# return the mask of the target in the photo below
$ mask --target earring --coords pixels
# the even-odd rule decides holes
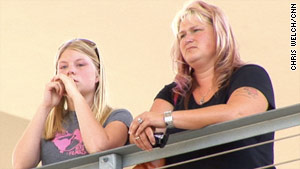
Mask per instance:
[[[67,101],[66,102],[64,98],[64,109],[65,111],[68,110],[68,106]]]

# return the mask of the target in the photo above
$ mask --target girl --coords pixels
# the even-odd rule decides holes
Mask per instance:
[[[107,105],[103,63],[95,43],[86,39],[75,39],[65,43],[59,50],[56,63],[56,74],[46,86],[44,93],[44,97],[35,115],[15,148],[13,156],[13,165],[15,169],[26,168],[36,167],[41,160],[43,165],[93,153],[100,152],[109,149],[125,145],[128,140],[128,128],[132,120],[131,114],[126,110],[122,109],[114,110]]]

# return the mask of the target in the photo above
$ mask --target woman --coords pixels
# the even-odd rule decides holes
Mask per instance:
[[[174,20],[174,31],[177,38],[174,43],[172,52],[177,72],[174,82],[165,86],[158,94],[155,99],[150,111],[142,113],[134,119],[130,127],[130,140],[143,150],[151,150],[155,142],[153,135],[154,131],[161,131],[167,128],[167,132],[171,134],[190,129],[199,129],[209,125],[224,122],[255,114],[264,112],[275,108],[273,89],[270,79],[266,71],[261,67],[257,65],[245,64],[240,60],[236,42],[229,24],[223,13],[216,7],[201,1],[194,1],[182,9]],[[268,165],[273,163],[273,144],[268,144],[216,157],[176,166],[175,168],[195,168],[214,169],[218,168],[233,169],[241,169],[254,168]],[[189,153],[167,158],[165,163],[170,164],[187,160],[232,149],[273,139],[273,133],[263,135]]]
[[[13,165],[15,169],[24,168],[31,168],[37,166],[41,160],[44,165],[88,154],[99,152],[124,145],[128,140],[128,129],[133,117],[127,110],[121,109],[114,110],[106,103],[106,93],[103,63],[95,43],[86,39],[75,39],[65,43],[59,50],[56,63],[56,74],[46,86],[44,93],[44,97],[35,115],[15,148],[13,156]]]

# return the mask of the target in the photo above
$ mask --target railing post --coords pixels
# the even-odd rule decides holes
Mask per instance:
[[[107,155],[99,157],[99,169],[122,169],[122,159],[120,155],[116,154],[111,154]]]

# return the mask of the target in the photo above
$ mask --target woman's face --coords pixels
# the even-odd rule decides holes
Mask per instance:
[[[180,26],[178,36],[180,48],[182,55],[185,60],[190,66],[194,68],[197,64],[204,65],[202,64],[209,65],[213,65],[215,60],[216,48],[216,40],[214,31],[212,26],[211,25],[204,22],[202,22],[195,16],[187,16],[180,24]]]
[[[73,79],[78,89],[81,93],[83,95],[87,94],[88,93],[95,92],[96,84],[99,81],[97,73],[96,74],[97,70],[93,63],[93,62],[89,56],[80,52],[74,50],[68,49],[66,49],[61,55],[58,61],[58,73],[60,73],[64,74]]]

